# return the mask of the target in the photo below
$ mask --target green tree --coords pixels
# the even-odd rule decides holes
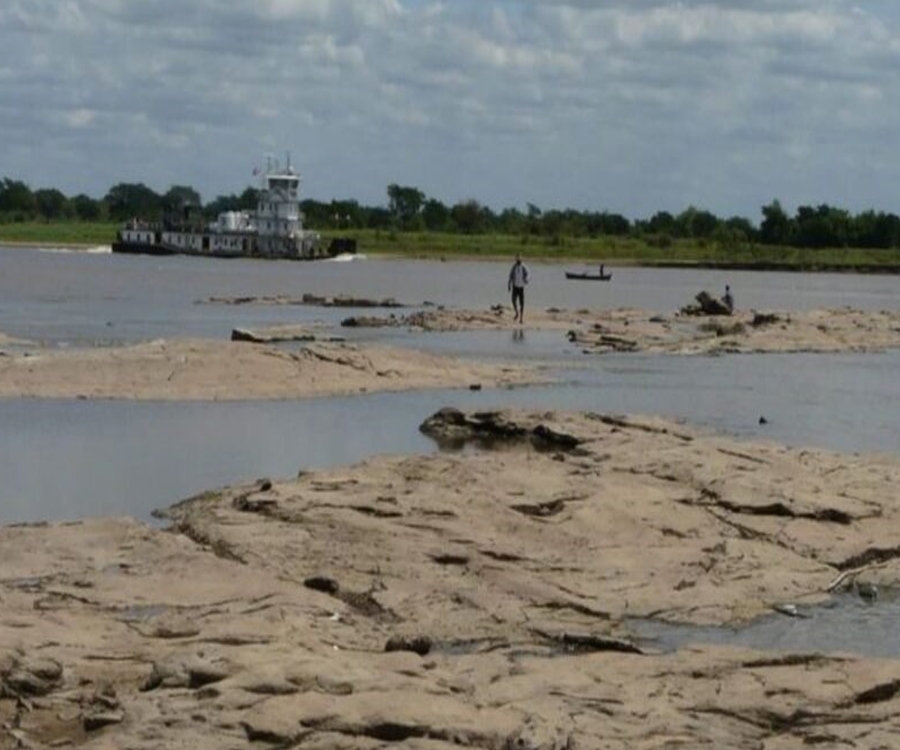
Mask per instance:
[[[646,231],[655,234],[663,234],[672,236],[678,233],[678,229],[675,218],[672,214],[667,211],[657,211],[644,225]]]
[[[693,206],[690,206],[677,217],[676,222],[679,230],[678,235],[683,237],[700,238],[707,238],[711,236],[719,226],[719,219],[709,211],[701,210]]]
[[[29,218],[35,215],[36,205],[34,195],[29,187],[25,183],[7,177],[0,181],[0,213],[18,214],[20,218]]]
[[[101,219],[103,215],[104,204],[82,193],[75,196],[69,200],[73,212],[76,217],[83,221],[95,221]]]
[[[870,210],[858,215],[852,219],[850,244],[857,247],[872,248],[895,248],[900,247],[900,217],[894,214],[879,212],[875,212]]]
[[[776,199],[771,204],[762,207],[763,220],[760,226],[760,239],[764,244],[789,245],[793,231],[793,223],[781,206],[780,202]]]
[[[251,186],[247,186],[238,198],[238,210],[244,210],[249,211],[257,209],[259,198],[259,191]]]
[[[794,243],[799,246],[812,248],[841,247],[847,244],[850,234],[850,220],[849,215],[846,211],[823,204],[815,208],[804,206],[798,207],[795,222]]]
[[[387,191],[389,200],[388,209],[398,227],[402,229],[415,229],[425,197],[424,193],[415,187],[403,186],[392,183],[387,187]]]
[[[426,229],[430,231],[442,231],[446,229],[448,225],[450,213],[448,208],[441,202],[435,199],[428,199],[423,205],[421,214],[423,223]]]
[[[369,210],[367,214],[366,227],[370,229],[381,230],[386,230],[391,227],[392,215],[388,209],[381,207],[374,207]]]
[[[69,202],[66,196],[60,190],[53,188],[46,188],[35,191],[34,196],[35,203],[38,214],[47,221],[55,220],[63,217],[69,209]]]
[[[585,235],[595,237],[604,235],[621,236],[629,234],[632,228],[629,220],[621,215],[605,211],[603,212],[587,212],[581,215],[582,230]]]
[[[119,183],[111,188],[104,199],[108,207],[110,216],[117,221],[124,221],[131,218],[138,218],[146,220],[157,220],[161,217],[162,211],[161,197],[151,189],[142,183]]]
[[[519,209],[511,207],[502,210],[497,218],[498,226],[498,230],[506,234],[515,235],[524,234],[527,230],[527,218]]]
[[[464,234],[476,234],[483,233],[491,225],[492,213],[475,200],[471,199],[454,205],[450,210],[450,218],[458,231]]]
[[[184,213],[186,210],[200,208],[202,204],[201,198],[198,192],[190,186],[173,185],[169,189],[161,198],[162,209],[166,214],[175,215]]]

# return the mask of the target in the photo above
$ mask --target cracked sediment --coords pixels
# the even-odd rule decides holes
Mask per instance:
[[[780,604],[822,601],[842,571],[856,571],[845,580],[887,584],[900,572],[895,530],[900,512],[893,500],[900,473],[900,461],[737,441],[664,420],[603,415],[513,411],[470,413],[447,409],[423,425],[423,430],[460,450],[431,456],[375,458],[358,465],[208,492],[166,510],[172,530],[153,529],[125,519],[0,528],[4,560],[0,585],[0,748],[68,742],[78,747],[301,747],[516,748],[800,747],[815,746],[891,747],[899,729],[898,661],[842,654],[762,653],[736,648],[695,646],[666,654],[635,638],[627,624],[632,616],[711,625],[745,621]]]

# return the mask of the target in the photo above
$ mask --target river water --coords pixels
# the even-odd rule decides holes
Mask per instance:
[[[135,256],[0,247],[0,332],[58,348],[191,335],[228,338],[232,328],[315,322],[333,327],[336,333],[473,357],[540,361],[553,365],[555,385],[494,391],[435,391],[280,402],[183,403],[0,399],[0,523],[123,513],[147,520],[153,510],[205,489],[261,476],[291,477],[300,469],[358,461],[377,452],[405,453],[435,450],[418,431],[419,422],[443,405],[585,409],[617,413],[653,413],[681,418],[740,436],[852,451],[900,452],[900,390],[896,386],[900,352],[876,355],[751,355],[716,357],[673,357],[640,355],[584,356],[558,332],[526,332],[519,338],[506,331],[424,334],[395,329],[362,330],[340,329],[340,319],[361,311],[289,305],[234,305],[200,304],[214,297],[332,294],[481,308],[506,301],[506,263],[391,260],[305,263]],[[814,275],[614,267],[612,283],[567,282],[562,271],[579,264],[532,264],[527,303],[530,307],[601,308],[636,307],[672,313],[702,289],[718,291],[730,284],[741,307],[788,310],[843,306],[874,310],[894,308],[900,301],[900,280],[890,276]]]
[[[900,455],[900,352],[872,355],[753,355],[684,357],[636,355],[584,356],[556,332],[493,332],[426,334],[397,330],[341,330],[342,318],[363,311],[296,306],[198,304],[214,297],[334,294],[479,308],[506,302],[507,263],[392,260],[306,263],[134,256],[0,247],[0,332],[56,347],[115,343],[176,336],[230,337],[231,328],[319,322],[349,337],[395,343],[463,356],[544,362],[557,380],[553,385],[482,391],[432,391],[273,402],[185,403],[0,398],[0,524],[104,515],[129,515],[152,522],[150,512],[203,490],[262,477],[292,477],[300,470],[354,462],[379,453],[426,453],[437,449],[417,429],[423,419],[443,406],[553,408],[667,415],[746,438],[762,438],[792,445]],[[690,302],[701,288],[718,294],[729,283],[741,308],[792,310],[847,306],[868,310],[895,309],[900,303],[900,280],[891,276],[733,272],[615,267],[611,284],[565,281],[563,270],[580,264],[532,264],[526,303],[530,308],[641,308],[670,313]],[[770,649],[851,650],[882,656],[900,656],[900,598],[889,594],[874,606],[845,595],[800,621],[772,615],[743,630],[681,628],[655,623],[636,624],[637,633],[667,648],[695,642],[735,643]]]

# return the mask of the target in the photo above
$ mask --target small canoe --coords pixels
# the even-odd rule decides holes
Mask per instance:
[[[581,272],[572,272],[566,271],[565,275],[567,279],[576,280],[608,281],[610,281],[612,277],[612,273]]]

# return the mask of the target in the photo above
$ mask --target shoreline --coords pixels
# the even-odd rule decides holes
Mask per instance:
[[[617,267],[632,268],[741,271],[784,273],[884,275],[900,275],[900,263],[823,263],[819,262],[785,263],[773,261],[714,261],[699,259],[688,259],[680,260],[624,258],[579,255],[539,255],[526,255],[528,262],[542,264],[595,264],[602,261],[611,270]],[[368,260],[416,260],[440,262],[507,262],[513,257],[513,253],[486,254],[482,253],[417,251],[413,250],[406,252],[366,250],[363,246],[358,254]],[[0,240],[0,249],[12,248],[48,250],[56,248],[73,251],[87,251],[94,248],[110,246],[112,242],[26,241]]]

